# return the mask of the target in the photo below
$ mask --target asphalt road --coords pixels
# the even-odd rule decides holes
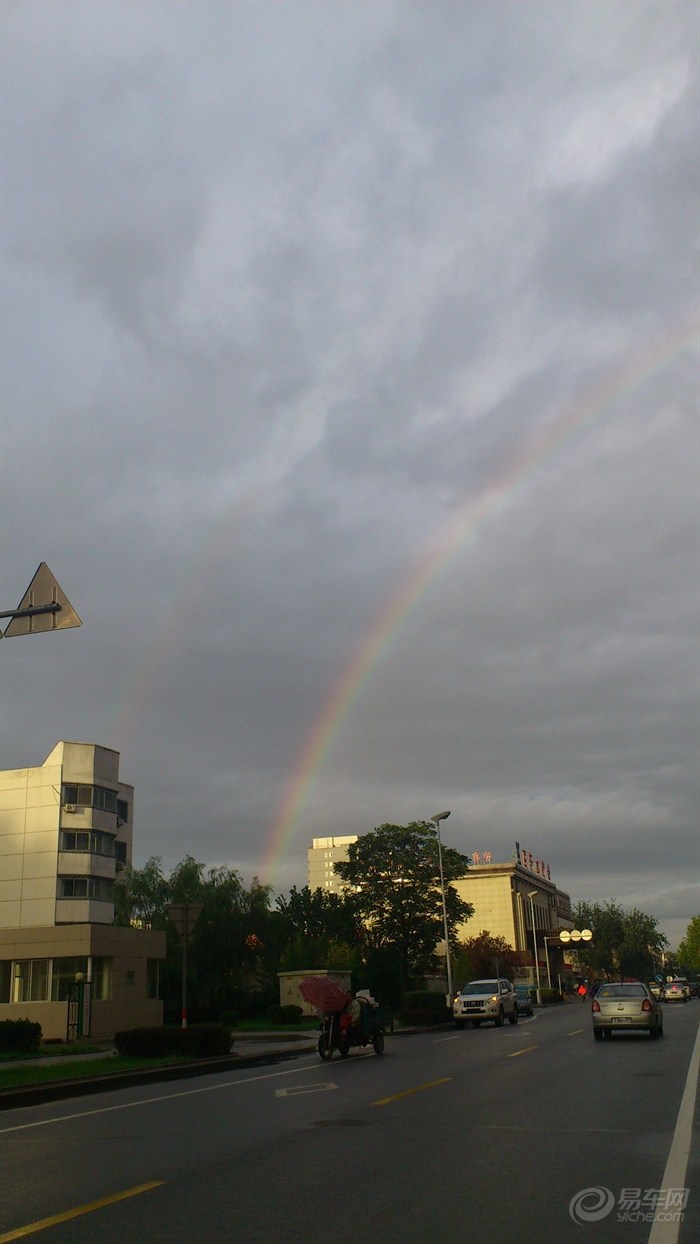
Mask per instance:
[[[388,1037],[384,1056],[361,1052],[325,1064],[309,1051],[276,1066],[232,1070],[192,1081],[153,1085],[4,1112],[0,1119],[0,1243],[33,1238],[55,1244],[157,1244],[273,1244],[343,1244],[371,1239],[384,1244],[430,1244],[458,1239],[483,1244],[561,1244],[589,1240],[596,1244],[693,1244],[699,1239],[697,1102],[687,1080],[700,1052],[700,1002],[665,1007],[666,1036],[660,1041],[625,1032],[602,1044],[592,1041],[589,1003],[544,1010],[515,1026]],[[680,1174],[696,1190],[678,1223],[679,1206],[669,1203],[666,1222],[654,1224],[650,1196]],[[695,1106],[696,1131],[688,1142],[688,1101]]]

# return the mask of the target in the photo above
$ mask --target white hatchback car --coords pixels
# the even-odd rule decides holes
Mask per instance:
[[[685,978],[675,978],[665,983],[663,991],[663,1002],[670,1002],[677,1001],[686,1002],[690,1000],[690,990],[688,982]]]
[[[502,1027],[506,1016],[512,1026],[518,1023],[517,997],[512,982],[503,978],[470,981],[465,984],[453,1002],[453,1015],[457,1029],[462,1029],[468,1021],[473,1027],[479,1027],[482,1022],[493,1022],[495,1026]]]

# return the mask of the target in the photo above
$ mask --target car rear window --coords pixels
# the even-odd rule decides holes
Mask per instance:
[[[607,985],[601,987],[596,996],[601,998],[646,997],[646,991],[642,985],[627,984]]]

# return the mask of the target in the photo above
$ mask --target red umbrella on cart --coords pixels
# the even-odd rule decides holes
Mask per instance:
[[[342,1010],[346,1003],[346,993],[331,978],[318,976],[307,976],[300,982],[299,991],[306,1002],[320,1010],[330,1012]]]

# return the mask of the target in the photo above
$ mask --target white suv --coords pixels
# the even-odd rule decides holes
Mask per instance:
[[[518,1023],[517,997],[512,982],[503,978],[471,981],[467,983],[455,999],[453,1005],[453,1015],[458,1029],[462,1029],[468,1021],[475,1028],[483,1022],[492,1022],[498,1027],[502,1026],[506,1017],[512,1026]]]

